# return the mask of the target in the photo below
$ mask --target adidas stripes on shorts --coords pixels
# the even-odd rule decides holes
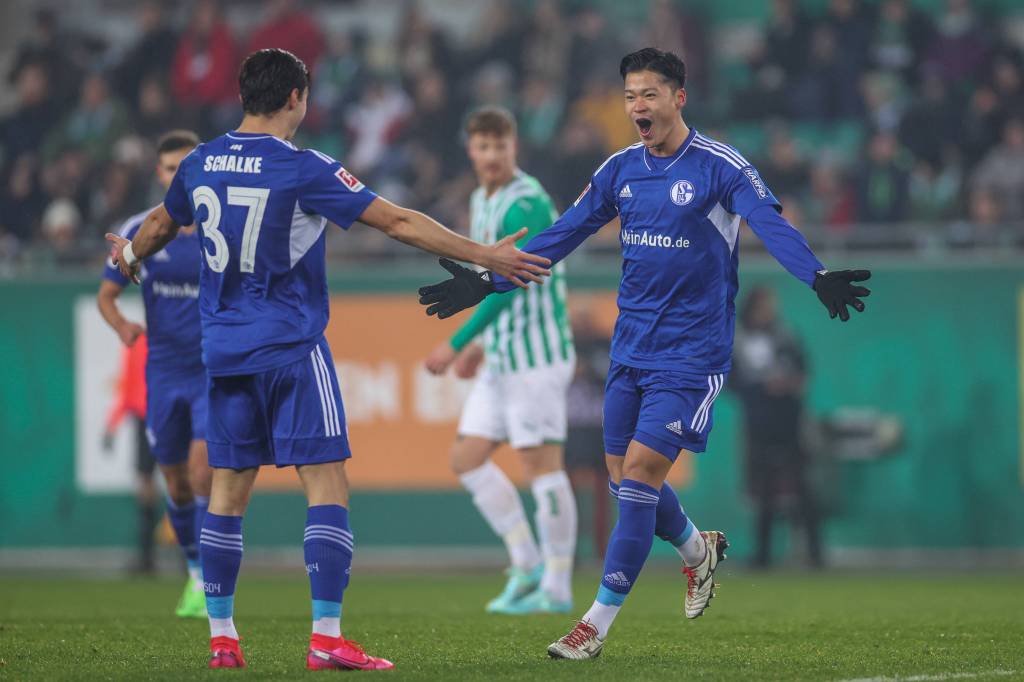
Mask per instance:
[[[209,412],[207,435],[210,467],[244,469],[272,463],[279,467],[315,464],[348,459],[351,455],[343,405],[332,358],[326,339],[321,338],[305,357],[282,367],[249,375],[210,377]]]
[[[604,443],[606,454],[624,456],[631,440],[636,440],[674,461],[682,449],[697,453],[704,451],[713,422],[713,405],[725,382],[726,374],[699,376],[671,371],[641,369],[627,366],[613,361],[609,370],[605,388],[604,417]]]

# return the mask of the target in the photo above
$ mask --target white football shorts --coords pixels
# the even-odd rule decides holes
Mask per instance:
[[[515,449],[534,447],[547,443],[564,443],[567,432],[567,392],[575,371],[575,363],[571,362],[507,373],[499,373],[485,365],[478,375],[464,406],[458,428],[459,435],[481,437],[497,442],[507,442]]]

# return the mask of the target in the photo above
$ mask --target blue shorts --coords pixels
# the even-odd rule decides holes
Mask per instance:
[[[635,440],[653,449],[674,462],[682,449],[697,453],[704,452],[713,421],[712,414],[713,403],[725,382],[725,374],[717,374],[703,377],[672,371],[639,369],[612,361],[605,386],[604,413],[604,445],[607,454],[625,456],[630,441]]]
[[[207,376],[204,366],[188,370],[169,370],[152,367],[147,362],[146,373],[147,405],[146,418],[146,433],[154,459],[161,465],[173,465],[187,461],[191,441],[205,439],[208,401],[207,390]]]
[[[322,338],[306,357],[285,366],[250,375],[211,376],[209,398],[210,407],[207,438],[210,466],[216,468],[245,469],[273,463],[279,467],[323,463],[351,458],[343,405],[332,358],[326,339]]]

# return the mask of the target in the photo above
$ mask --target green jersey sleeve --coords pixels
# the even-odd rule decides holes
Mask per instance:
[[[502,221],[502,230],[499,238],[503,238],[514,233],[523,227],[527,227],[529,231],[516,245],[521,246],[533,236],[551,225],[554,217],[551,203],[543,196],[519,198],[507,211]],[[476,309],[472,315],[451,338],[450,343],[454,350],[460,351],[486,329],[488,325],[498,317],[500,313],[514,302],[514,296],[506,295],[493,295],[487,297]]]
[[[555,218],[553,207],[548,199],[542,196],[531,196],[521,198],[514,202],[506,213],[502,224],[503,228],[502,237],[513,234],[524,226],[530,231],[516,244],[520,247],[525,244],[528,240],[551,225]]]
[[[450,340],[450,344],[454,350],[459,351],[466,347],[469,343],[486,329],[489,324],[495,320],[502,311],[511,305],[514,300],[513,296],[490,295],[475,309],[473,314],[459,329]]]

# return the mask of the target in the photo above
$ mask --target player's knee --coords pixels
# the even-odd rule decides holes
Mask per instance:
[[[500,443],[475,436],[465,436],[459,435],[451,448],[451,469],[457,475],[461,475],[477,469],[487,463],[493,453]]]
[[[167,489],[167,495],[174,504],[178,505],[187,504],[193,500],[193,491],[187,473],[187,469],[183,468],[169,468],[163,471]]]
[[[189,481],[194,494],[206,497],[210,495],[212,484],[212,471],[206,463],[192,463],[189,468]]]
[[[611,455],[606,455],[606,465],[610,479],[616,484],[620,484],[623,477],[623,471],[624,457]]]
[[[627,479],[650,483],[664,476],[659,466],[645,459],[632,459],[628,458],[622,465],[621,474],[617,482],[621,483],[622,479]]]
[[[534,460],[527,458],[522,458],[522,462],[523,472],[527,480],[531,481],[547,472]]]
[[[226,491],[218,495],[211,494],[209,510],[220,515],[237,516],[242,516],[247,508],[250,496],[247,491]]]
[[[190,449],[188,464],[188,477],[194,494],[209,497],[212,484],[212,470],[209,466],[207,449],[205,440],[193,440]]]
[[[529,480],[564,469],[562,450],[560,446],[547,444],[534,448],[526,448],[520,450],[524,473]]]
[[[454,447],[451,452],[450,461],[451,469],[453,473],[460,476],[481,466],[475,460],[470,458],[467,454],[456,447]]]

